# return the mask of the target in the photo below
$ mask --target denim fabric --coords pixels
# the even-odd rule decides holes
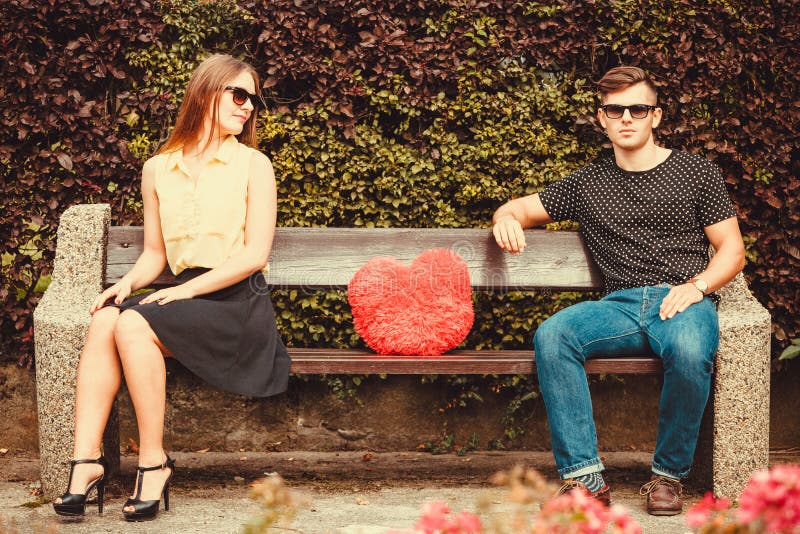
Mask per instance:
[[[534,337],[537,372],[548,416],[553,451],[559,473],[563,479],[603,470],[597,451],[597,440],[588,385],[583,365],[587,357],[632,355],[653,352],[663,360],[664,376],[660,402],[657,441],[653,461],[653,472],[677,478],[685,477],[691,467],[701,419],[709,394],[712,368],[719,341],[718,320],[715,304],[707,297],[670,319],[660,320],[659,307],[671,286],[661,285],[618,290],[597,301],[583,302],[559,311],[541,324]]]

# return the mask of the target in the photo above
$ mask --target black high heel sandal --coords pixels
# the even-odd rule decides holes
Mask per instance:
[[[108,465],[103,455],[96,459],[87,459],[71,460],[71,465],[69,479],[67,486],[67,492],[60,496],[61,503],[54,503],[53,506],[56,513],[63,516],[79,516],[84,515],[88,496],[93,488],[97,488],[97,494],[98,512],[102,515],[105,484],[105,475],[108,470]],[[100,464],[103,468],[103,474],[98,478],[90,482],[83,494],[74,494],[69,492],[75,466],[80,464]]]
[[[147,467],[137,466],[137,492],[135,497],[127,500],[123,508],[123,513],[126,521],[140,521],[151,520],[155,518],[159,510],[160,499],[144,501],[140,499],[143,485],[143,477],[145,472],[163,469],[169,467],[170,473],[163,485],[162,490],[162,494],[164,498],[164,507],[165,511],[169,511],[169,484],[175,470],[175,461],[168,456],[162,465]],[[124,509],[130,506],[134,506],[134,511],[127,511]]]

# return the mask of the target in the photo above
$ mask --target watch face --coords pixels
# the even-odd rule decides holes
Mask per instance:
[[[697,279],[693,281],[693,283],[700,291],[704,293],[707,291],[708,287],[707,283],[700,279]]]

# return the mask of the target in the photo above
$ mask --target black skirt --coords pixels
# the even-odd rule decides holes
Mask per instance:
[[[287,389],[289,370],[291,361],[277,330],[274,312],[264,276],[259,272],[229,287],[193,298],[174,301],[163,305],[156,303],[138,304],[149,292],[130,297],[118,305],[111,303],[122,311],[135,310],[145,318],[160,341],[180,363],[206,382],[223,390],[254,397],[265,397],[282,393]],[[209,270],[196,268],[184,270],[176,278],[179,283],[183,283]]]

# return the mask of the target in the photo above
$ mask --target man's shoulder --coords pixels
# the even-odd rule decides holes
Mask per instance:
[[[676,162],[704,170],[711,170],[716,169],[715,164],[705,157],[701,155],[692,153],[682,150],[673,149],[673,158]]]
[[[573,172],[568,176],[585,177],[592,177],[606,173],[616,168],[614,157],[612,156],[596,160],[587,164]]]

